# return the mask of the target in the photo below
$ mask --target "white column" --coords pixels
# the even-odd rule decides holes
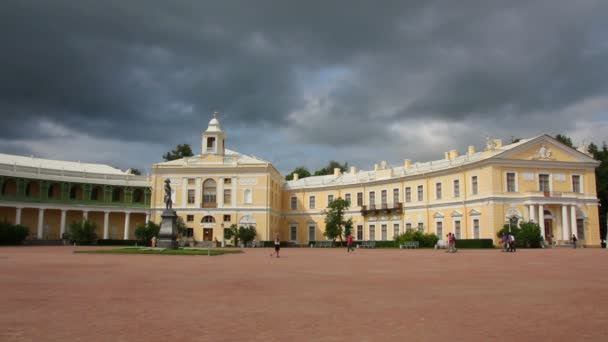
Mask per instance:
[[[84,210],[86,211],[83,211],[83,220],[88,220],[88,211]]]
[[[38,219],[37,236],[38,239],[42,239],[43,237],[43,229],[44,217],[44,213],[45,209],[40,208],[39,211]]]
[[[569,229],[568,210],[567,205],[562,205],[562,239],[566,241],[568,241],[570,236]]]
[[[535,206],[532,204],[530,204],[529,209],[529,221],[534,222],[536,222],[535,217]]]
[[[201,206],[202,208],[202,183],[201,178],[197,178],[196,180],[195,199],[196,207],[200,208]]]
[[[569,236],[570,238],[572,234],[578,238],[577,229],[577,222],[576,211],[576,207],[577,206],[573,205],[571,207],[571,214],[570,212],[571,218],[571,226],[570,224],[571,230],[571,235]]]
[[[60,238],[65,233],[66,225],[66,216],[67,210],[63,210],[61,211],[60,228]]]
[[[129,239],[129,235],[130,217],[130,212],[125,212],[125,219],[124,234],[123,238],[124,240],[128,240]]]
[[[110,212],[109,211],[105,211],[104,214],[104,219],[103,238],[105,239],[109,239],[109,216]]]
[[[539,217],[538,222],[538,223],[540,227],[540,234],[543,240],[545,240],[545,234],[544,215],[544,208],[542,204],[539,204],[538,217]]]
[[[232,188],[231,191],[231,205],[233,208],[236,207],[237,203],[236,201],[237,197],[237,177],[233,177],[231,181]]]
[[[22,212],[22,208],[21,207],[17,207],[16,210],[15,224],[18,225],[22,224],[21,223]]]
[[[150,213],[146,213],[145,220],[146,225],[150,220]]]
[[[187,196],[187,185],[188,181],[187,178],[182,178],[182,207],[186,207],[188,205]]]
[[[219,180],[217,188],[217,197],[216,195],[217,201],[217,207],[219,208],[223,208],[224,198],[223,200],[224,195],[223,191],[224,185],[224,177],[219,177]]]

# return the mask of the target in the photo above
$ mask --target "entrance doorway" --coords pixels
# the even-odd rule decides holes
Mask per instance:
[[[551,245],[553,244],[553,236],[552,219],[550,219],[546,218],[545,220],[544,218],[544,235],[547,242]]]
[[[212,241],[213,237],[213,229],[211,228],[204,228],[203,231],[203,241]]]

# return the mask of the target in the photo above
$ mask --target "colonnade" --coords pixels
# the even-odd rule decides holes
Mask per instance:
[[[577,206],[568,204],[560,204],[561,208],[561,239],[566,241],[570,240],[572,235],[576,236],[578,239],[577,224]],[[541,237],[545,240],[545,225],[544,214],[545,206],[542,204],[529,204],[529,220],[539,224],[541,232]]]

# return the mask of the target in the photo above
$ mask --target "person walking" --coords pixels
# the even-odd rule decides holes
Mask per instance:
[[[575,234],[572,235],[572,240],[573,248],[576,249],[577,237],[576,238]]]
[[[455,248],[456,241],[455,234],[451,233],[449,235],[449,247],[451,252],[454,253],[456,252],[456,246]]]
[[[351,252],[349,251],[354,251],[354,248],[352,247],[353,241],[352,233],[351,235],[350,233],[347,239],[347,253]]]
[[[275,254],[277,258],[279,258],[280,244],[279,234],[276,234],[274,242],[274,246],[275,252],[271,253],[270,256],[271,257],[273,257]]]
[[[509,250],[509,235],[511,234],[503,234],[502,241],[503,248],[502,251],[504,252],[508,252]]]
[[[513,234],[511,233],[509,233],[508,251],[509,252],[515,252],[516,250],[515,242],[515,238]]]

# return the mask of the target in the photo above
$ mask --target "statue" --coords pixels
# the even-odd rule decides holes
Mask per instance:
[[[172,201],[171,194],[172,192],[170,184],[170,179],[166,179],[165,182],[164,190],[165,190],[164,202],[166,206],[166,209],[172,209]]]
[[[537,153],[538,157],[541,159],[547,159],[551,158],[552,154],[546,147],[544,144],[541,144],[541,146]]]

